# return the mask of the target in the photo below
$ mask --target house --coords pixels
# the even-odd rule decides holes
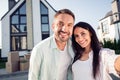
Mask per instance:
[[[99,20],[99,24],[98,31],[100,33],[98,33],[100,41],[103,42],[104,40],[108,41],[109,40],[114,41],[114,38],[117,42],[120,38],[120,1],[118,0],[114,0],[114,2],[113,0],[111,4],[112,6],[112,10],[107,13],[104,18],[103,18]]]
[[[9,6],[9,11],[3,16],[1,20],[2,26],[2,48],[1,57],[7,57],[8,53],[16,51],[19,51],[19,55],[21,56],[27,53],[29,53],[30,49],[31,51],[33,47],[42,40],[48,37],[53,33],[50,26],[52,25],[53,17],[56,11],[46,0],[20,0],[17,2],[14,0],[8,0]]]
[[[99,20],[99,27],[97,28],[100,42],[103,42],[103,40],[110,40],[114,41],[115,36],[116,38],[115,33],[115,25],[113,24],[113,20],[112,11],[111,11],[107,13],[103,19]],[[111,35],[112,35],[112,36],[111,37]]]

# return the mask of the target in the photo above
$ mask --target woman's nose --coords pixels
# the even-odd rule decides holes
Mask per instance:
[[[78,37],[79,42],[80,41],[84,40],[83,39],[83,38],[80,34]]]

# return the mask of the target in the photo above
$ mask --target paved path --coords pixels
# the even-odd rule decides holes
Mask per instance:
[[[0,80],[28,80],[28,71],[19,71],[11,73],[7,73],[5,69],[0,69]],[[115,76],[111,74],[111,75],[113,79],[114,80],[120,80],[120,78],[118,78]]]
[[[28,71],[19,71],[11,73],[9,73],[4,69],[0,69],[0,80],[28,80]]]
[[[28,80],[28,76],[27,78],[28,75],[26,74],[24,75],[14,76],[1,78],[0,80]]]

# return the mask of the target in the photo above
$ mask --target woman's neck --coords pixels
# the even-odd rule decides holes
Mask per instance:
[[[91,50],[91,48],[86,48],[84,52],[83,52],[81,57],[80,60],[84,61],[89,59],[89,54]]]
[[[86,54],[90,54],[89,53],[91,50],[91,48],[85,48],[85,51],[82,53]]]

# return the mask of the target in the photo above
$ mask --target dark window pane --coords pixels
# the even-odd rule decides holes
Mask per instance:
[[[20,14],[26,14],[26,4],[24,4],[20,9]]]
[[[48,24],[42,24],[42,32],[45,31],[49,31],[49,29]]]
[[[42,23],[48,23],[48,16],[42,16]]]
[[[40,3],[41,14],[48,14],[48,10],[46,6],[41,2]]]
[[[42,40],[49,37],[49,34],[42,34]]]
[[[15,14],[18,14],[18,11],[16,11]]]
[[[26,32],[26,25],[20,25],[20,32]]]
[[[18,24],[19,20],[19,16],[18,15],[14,15],[13,17],[12,15],[12,24]]]
[[[20,19],[21,24],[22,23],[26,23],[26,16],[21,16]]]

